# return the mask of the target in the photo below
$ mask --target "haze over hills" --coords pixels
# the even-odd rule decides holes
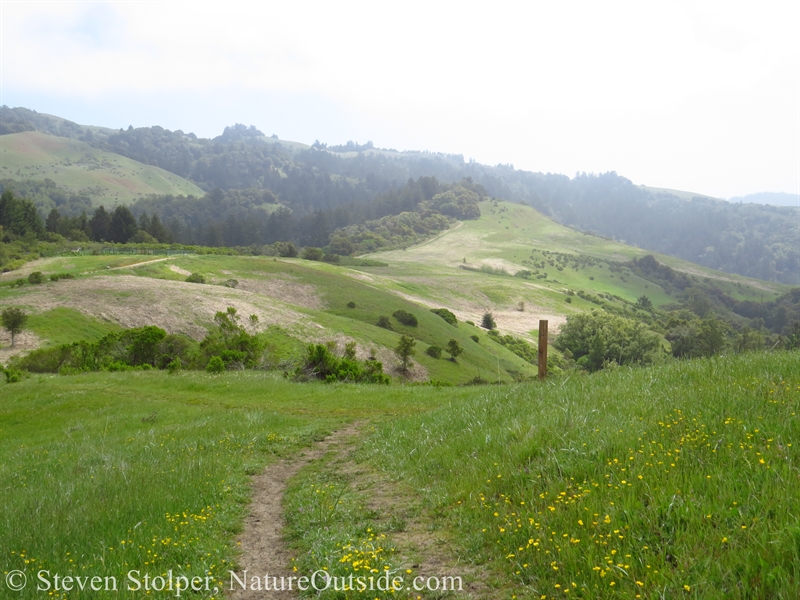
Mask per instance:
[[[736,203],[752,203],[779,206],[800,207],[800,195],[796,194],[791,194],[779,192],[761,192],[738,197],[729,198],[729,202]]]
[[[229,222],[261,220],[252,210],[281,206],[288,208],[296,222],[321,212],[314,237],[303,235],[300,226],[294,227],[297,242],[323,246],[338,228],[389,214],[377,214],[370,208],[376,199],[401,187],[410,179],[433,177],[445,184],[470,179],[493,197],[529,204],[562,224],[728,272],[793,284],[800,283],[800,228],[797,208],[748,204],[733,204],[688,192],[638,186],[616,173],[563,175],[516,170],[512,165],[490,166],[464,160],[463,156],[425,152],[401,152],[376,148],[371,143],[330,146],[318,142],[310,146],[269,137],[251,126],[234,125],[212,140],[158,127],[119,130],[81,125],[26,109],[0,108],[1,130],[9,133],[35,130],[80,140],[96,148],[169,171],[208,192],[220,188],[208,209],[189,215],[193,210],[186,202],[178,207],[168,194],[138,202],[131,207],[136,215],[146,212],[173,216],[185,234],[189,228],[196,232],[183,240],[189,243],[244,245],[258,243],[259,235],[251,236],[252,241],[234,241],[234,236],[197,237],[197,231],[227,230]],[[270,190],[275,202],[254,201],[253,205],[243,205],[240,200],[220,203],[222,196],[242,197],[237,190]],[[46,190],[36,202],[44,213],[58,203],[47,200]],[[28,183],[34,181],[41,166],[21,174]],[[11,176],[4,175],[0,185],[24,187]],[[415,204],[401,210],[415,210]],[[262,243],[271,241],[262,234]]]

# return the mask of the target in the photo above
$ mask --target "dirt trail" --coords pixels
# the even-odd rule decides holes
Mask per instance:
[[[405,526],[390,534],[394,546],[398,548],[403,569],[411,568],[416,575],[440,577],[445,576],[462,577],[463,589],[454,595],[463,598],[499,598],[504,591],[486,586],[487,574],[479,567],[463,563],[454,554],[444,532],[432,530],[430,521],[425,516],[418,497],[361,463],[354,461],[355,439],[361,424],[351,424],[304,451],[298,457],[269,466],[263,473],[254,479],[251,511],[244,524],[244,531],[238,538],[242,552],[237,575],[244,582],[243,571],[248,570],[248,581],[253,577],[281,577],[298,576],[289,568],[292,556],[283,539],[284,523],[282,501],[288,482],[304,467],[331,451],[336,453],[328,468],[346,476],[350,488],[369,497],[365,508],[375,512],[380,521],[401,520]],[[300,597],[297,591],[282,590],[272,591],[243,590],[237,585],[235,591],[229,594],[230,600],[296,600]]]
[[[243,571],[248,570],[250,576],[290,577],[291,573],[289,567],[291,556],[282,538],[283,520],[282,499],[288,482],[302,468],[311,462],[320,458],[329,451],[338,449],[350,438],[357,433],[358,424],[352,424],[332,434],[311,448],[304,451],[294,460],[281,462],[270,466],[252,482],[253,493],[250,514],[245,520],[243,533],[238,538],[242,552],[239,562],[238,574],[240,578]],[[300,597],[294,591],[272,591],[268,592],[238,589],[229,596],[235,600],[288,600]]]

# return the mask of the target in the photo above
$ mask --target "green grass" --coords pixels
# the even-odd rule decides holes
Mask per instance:
[[[465,222],[441,236],[405,250],[376,253],[368,257],[390,262],[390,269],[383,271],[401,287],[411,284],[415,286],[414,294],[429,300],[441,299],[445,293],[452,298],[455,290],[480,290],[481,296],[501,308],[522,299],[565,314],[575,312],[579,307],[565,307],[562,302],[553,304],[553,294],[569,289],[612,294],[633,302],[642,295],[647,295],[657,307],[676,300],[659,287],[625,270],[615,273],[608,268],[651,253],[659,262],[713,281],[717,287],[739,300],[772,300],[789,287],[720,272],[675,258],[628,246],[618,242],[580,232],[561,225],[528,206],[506,202],[487,201],[480,204],[482,215],[480,219]],[[521,269],[534,270],[529,263],[545,260],[544,251],[577,258],[588,257],[596,259],[596,264],[575,269],[570,265],[558,271],[555,265],[548,264],[540,271],[547,272],[547,279],[525,279],[497,276],[457,268],[462,265],[478,268],[482,265],[495,265],[499,262],[511,274]]]
[[[467,401],[384,424],[364,446],[364,459],[421,493],[429,511],[445,521],[461,554],[499,570],[514,585],[517,598],[665,598],[795,598],[800,587],[800,534],[795,508],[800,505],[798,438],[800,434],[800,357],[796,352],[683,362],[650,369],[623,369],[536,386],[482,389]]]
[[[348,421],[410,414],[465,395],[464,390],[374,386],[292,384],[268,375],[235,372],[219,376],[143,372],[30,378],[16,385],[0,384],[0,506],[0,559],[3,571],[22,569],[31,574],[43,568],[61,574],[115,576],[122,581],[130,568],[156,576],[171,568],[192,575],[212,574],[217,582],[224,582],[237,554],[231,538],[239,530],[249,496],[248,477],[279,457],[286,457]],[[118,597],[78,592],[68,598]],[[18,598],[38,598],[41,594],[30,588]]]
[[[43,313],[30,315],[27,326],[31,331],[51,345],[55,345],[71,343],[77,340],[84,340],[95,341],[107,334],[122,329],[117,325],[88,317],[75,310],[66,308],[56,308]]]
[[[21,180],[50,178],[60,187],[72,193],[90,196],[94,205],[128,204],[148,194],[166,194],[203,196],[204,192],[191,182],[157,167],[140,163],[117,154],[100,150],[78,140],[58,137],[36,132],[26,132],[2,136],[0,142],[0,178]]]
[[[249,495],[248,478],[279,457],[289,457],[324,434],[356,420],[374,423],[355,458],[420,499],[430,523],[450,537],[454,555],[477,564],[519,598],[612,597],[795,598],[800,581],[800,533],[795,510],[799,506],[800,362],[797,352],[749,355],[669,364],[649,369],[621,369],[534,385],[468,388],[295,384],[259,373],[169,375],[159,372],[101,373],[67,377],[31,377],[15,385],[0,384],[0,556],[4,571],[23,569],[31,576],[40,569],[76,575],[124,576],[131,568],[155,576],[171,568],[187,575],[212,575],[219,586],[228,585],[227,570],[235,567],[234,535],[240,528]],[[381,547],[380,564],[398,568],[392,536],[402,524],[375,521],[358,490],[351,490],[335,461],[312,463],[290,486],[286,507],[304,507],[307,513],[289,518],[300,567],[311,569],[346,553],[365,555]],[[79,592],[68,598],[113,597]],[[15,597],[39,598],[32,588]],[[328,568],[351,569],[339,562]]]

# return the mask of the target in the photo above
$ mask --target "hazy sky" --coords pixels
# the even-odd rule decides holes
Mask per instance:
[[[253,124],[267,134],[304,142],[374,141],[375,146],[457,153],[487,164],[508,163],[528,170],[563,173],[616,171],[638,183],[727,197],[762,191],[800,193],[800,2],[568,2],[229,2],[127,2],[123,3],[11,2],[1,1],[0,103],[58,115],[80,123],[116,127],[159,125],[211,138],[233,123]]]

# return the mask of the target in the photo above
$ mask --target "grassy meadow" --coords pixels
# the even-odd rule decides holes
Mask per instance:
[[[72,193],[86,195],[92,198],[95,205],[128,204],[148,194],[194,195],[200,197],[205,193],[193,183],[163,169],[138,162],[115,153],[100,150],[78,140],[59,137],[37,132],[25,132],[2,136],[0,143],[0,177],[22,181],[30,179],[40,180],[51,179],[60,187]]]
[[[456,388],[295,384],[270,375],[142,372],[30,377],[17,384],[0,384],[0,478],[2,570],[39,571],[122,576],[132,569],[158,575],[173,567],[226,584],[227,570],[236,564],[235,537],[247,508],[249,476],[352,421],[362,422],[353,459],[373,474],[420,503],[419,520],[445,537],[464,569],[476,566],[490,583],[486,598],[795,598],[800,587],[799,456],[800,361],[796,351],[682,362],[646,369],[620,369],[537,384]],[[364,509],[370,491],[349,488],[346,470],[328,457],[302,470],[284,500],[294,535],[294,550],[302,569],[325,566],[345,575],[368,564],[396,572],[415,572],[396,538],[405,526],[393,516],[403,507],[387,507],[384,512]],[[126,594],[70,593],[63,598],[120,597]],[[15,597],[39,598],[31,589]]]

